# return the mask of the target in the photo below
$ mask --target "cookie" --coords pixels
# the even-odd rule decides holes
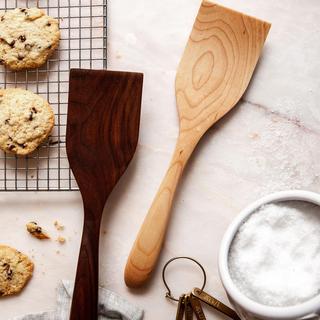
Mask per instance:
[[[54,125],[54,114],[50,104],[41,97],[29,91],[16,88],[12,88],[8,89],[0,89],[0,147],[4,152],[17,154],[18,155],[27,155],[36,149],[48,136],[51,132]]]
[[[30,222],[26,224],[27,231],[34,237],[41,240],[46,239],[50,239],[49,235],[45,232],[44,231],[36,222]]]
[[[20,292],[26,284],[32,275],[34,266],[31,260],[25,255],[15,249],[4,245],[0,245],[0,296],[5,296],[15,294]]]
[[[18,8],[0,13],[0,62],[12,70],[20,70],[41,67],[58,46],[60,37],[59,22],[58,20],[46,15],[44,11],[38,8]]]

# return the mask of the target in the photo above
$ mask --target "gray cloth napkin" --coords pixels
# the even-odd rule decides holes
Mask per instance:
[[[113,292],[100,287],[99,290],[99,320],[143,320],[143,310],[133,305],[120,296]],[[70,310],[71,300],[74,284],[70,281],[63,280],[59,285],[57,291],[57,307],[55,311],[26,315],[21,317],[17,317],[11,320],[68,320]]]

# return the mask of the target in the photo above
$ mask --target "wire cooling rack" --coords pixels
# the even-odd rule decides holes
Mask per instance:
[[[61,34],[60,46],[44,66],[38,69],[20,72],[10,72],[0,65],[0,86],[5,88],[16,87],[27,89],[44,97],[53,107],[55,114],[55,126],[51,135],[46,142],[30,155],[25,157],[20,157],[0,152],[0,191],[47,191],[52,190],[59,191],[78,190],[76,182],[70,169],[66,153],[65,142],[69,78],[69,68],[88,68],[97,69],[106,68],[106,60],[107,34],[106,30],[107,20],[107,0],[0,0],[0,10],[9,10],[18,7],[38,7],[43,9],[48,15],[59,18]]]

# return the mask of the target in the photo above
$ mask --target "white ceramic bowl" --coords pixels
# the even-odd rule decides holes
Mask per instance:
[[[252,213],[261,206],[267,203],[272,203],[291,200],[299,200],[313,203],[320,206],[320,194],[306,191],[296,190],[291,191],[285,191],[274,193],[256,201],[243,210],[234,220],[228,228],[223,238],[220,249],[219,256],[219,270],[221,279],[230,301],[232,303],[242,319],[246,319],[250,320],[257,319],[279,320],[304,319],[320,319],[320,295],[298,305],[286,307],[274,307],[263,305],[252,300],[245,296],[236,286],[231,279],[228,267],[228,255],[231,243],[239,227],[248,217]]]

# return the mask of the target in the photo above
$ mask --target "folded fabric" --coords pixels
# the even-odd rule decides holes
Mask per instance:
[[[133,305],[117,294],[109,290],[99,287],[99,302],[98,311],[99,315],[98,320],[139,320],[143,319],[143,310]],[[17,317],[11,320],[69,320],[69,315],[74,282],[63,280],[59,285],[57,291],[57,307],[55,311],[26,315],[21,317]]]

